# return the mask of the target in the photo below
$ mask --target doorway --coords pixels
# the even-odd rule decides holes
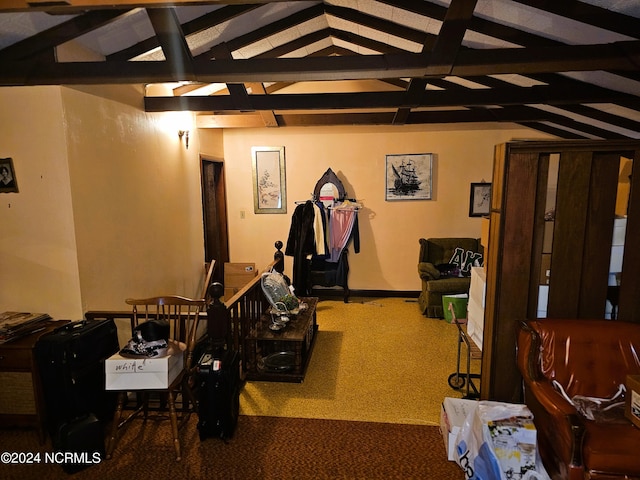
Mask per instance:
[[[222,161],[201,157],[202,181],[203,211],[205,261],[209,262],[215,258],[216,266],[211,281],[223,283],[223,265],[229,261],[228,234],[226,199],[224,176],[224,165]]]

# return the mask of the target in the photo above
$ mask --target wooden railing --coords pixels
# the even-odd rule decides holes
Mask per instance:
[[[203,296],[207,302],[206,314],[207,318],[207,332],[210,340],[220,343],[223,339],[228,346],[240,353],[241,375],[243,380],[245,376],[247,357],[245,350],[245,339],[249,333],[256,325],[269,306],[261,287],[262,273],[273,271],[284,273],[284,254],[281,250],[283,246],[282,241],[276,241],[275,246],[274,260],[246,285],[230,298],[222,302],[221,298],[224,294],[224,286],[219,283],[213,283],[203,291]],[[84,314],[86,319],[125,319],[132,321],[133,315],[131,311],[89,311]],[[207,274],[207,284],[211,276],[211,268]]]
[[[250,331],[255,328],[261,317],[266,311],[269,304],[263,293],[261,285],[262,273],[273,271],[282,273],[284,269],[284,255],[281,249],[283,244],[280,240],[275,243],[276,250],[273,261],[269,264],[232,297],[222,302],[221,298],[224,293],[224,285],[213,283],[208,291],[212,301],[207,308],[209,332],[210,338],[226,338],[226,343],[240,354],[242,380],[245,376],[247,357],[245,350],[245,340]]]

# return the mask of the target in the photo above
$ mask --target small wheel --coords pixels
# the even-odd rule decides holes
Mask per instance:
[[[451,387],[452,388],[458,390],[464,387],[466,382],[465,377],[461,375],[458,373],[452,373],[448,378],[448,383]]]

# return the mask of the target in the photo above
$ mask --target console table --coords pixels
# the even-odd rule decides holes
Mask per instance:
[[[263,314],[253,327],[245,340],[245,346],[247,354],[247,380],[294,382],[303,382],[315,342],[318,327],[316,317],[317,297],[304,297],[299,299],[308,305],[307,309],[303,310],[298,315],[290,315],[290,319],[286,326],[280,331],[273,331],[268,327],[272,322],[270,314]]]
[[[0,426],[32,426],[37,427],[41,442],[45,437],[45,408],[42,391],[33,350],[35,344],[42,334],[49,332],[63,325],[69,321],[55,321],[51,320],[42,325],[38,326],[32,334],[0,345],[0,395]]]

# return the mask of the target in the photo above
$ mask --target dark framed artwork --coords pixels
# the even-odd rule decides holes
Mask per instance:
[[[0,193],[5,193],[18,192],[18,187],[12,158],[4,158],[0,160]]]
[[[254,211],[256,214],[271,213],[286,213],[287,209],[286,192],[286,181],[285,166],[284,147],[252,147],[252,168],[254,199]]]
[[[489,215],[491,203],[491,193],[492,183],[479,182],[481,183],[471,183],[470,192],[470,198],[469,217],[480,217]]]
[[[406,200],[432,200],[432,168],[433,154],[426,153],[424,154],[394,154],[386,155],[386,170],[385,201]]]

